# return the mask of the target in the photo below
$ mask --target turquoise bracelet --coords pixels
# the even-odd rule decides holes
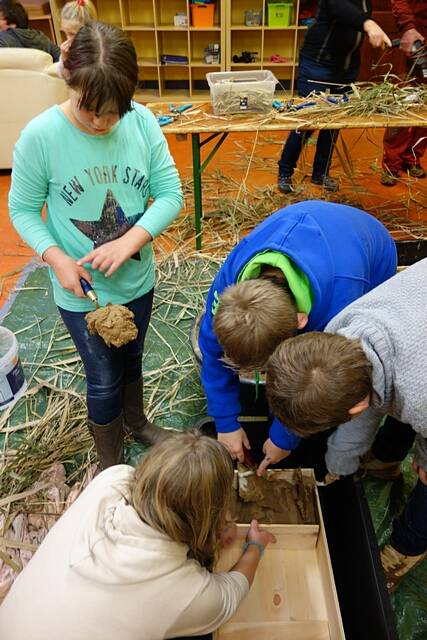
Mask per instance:
[[[261,558],[264,554],[265,549],[262,544],[256,541],[247,541],[243,546],[243,553],[245,553],[251,544],[252,545],[256,546],[259,549]]]

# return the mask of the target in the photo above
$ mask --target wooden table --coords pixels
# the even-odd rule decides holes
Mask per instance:
[[[229,134],[245,132],[332,129],[355,129],[427,126],[427,108],[420,108],[409,110],[404,114],[397,116],[391,116],[378,114],[371,116],[348,116],[345,111],[332,104],[328,112],[323,109],[321,113],[316,114],[317,107],[289,113],[279,113],[273,110],[268,114],[246,114],[220,117],[213,115],[211,102],[194,102],[192,108],[175,117],[172,123],[162,127],[165,134],[185,135],[190,134],[192,138],[192,152],[195,218],[196,248],[200,250],[202,241],[202,230],[201,226],[203,213],[202,200],[202,175],[208,164]],[[157,116],[171,114],[168,103],[149,103],[145,105]],[[201,163],[201,148],[218,137],[219,139]],[[176,108],[185,102],[173,103]]]

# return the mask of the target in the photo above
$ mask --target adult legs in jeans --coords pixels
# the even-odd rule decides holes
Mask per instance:
[[[100,462],[103,468],[123,461],[123,392],[127,385],[142,383],[142,356],[145,337],[151,314],[153,290],[126,305],[135,315],[135,323],[138,329],[138,336],[135,340],[120,348],[108,347],[98,335],[89,335],[84,312],[72,312],[59,308],[61,316],[75,344],[83,363],[87,381],[87,402],[89,427],[94,437]]]
[[[342,94],[348,89],[347,85],[355,80],[359,69],[352,69],[345,72],[340,72],[307,59],[302,56],[300,62],[298,80],[298,95],[304,97],[313,91],[330,91],[337,94]],[[334,130],[323,130],[319,132],[312,172],[312,180],[316,183],[323,183],[328,174],[334,147],[339,133]],[[286,178],[290,181],[298,161],[302,149],[312,134],[312,130],[302,132],[291,132],[286,143],[279,161],[279,177]]]

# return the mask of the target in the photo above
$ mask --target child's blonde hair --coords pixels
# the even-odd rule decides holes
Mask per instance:
[[[360,341],[335,334],[316,332],[310,332],[286,341],[279,345],[269,360],[267,367],[266,389],[268,401],[273,414],[293,431],[303,437],[341,425],[350,420],[349,410],[371,394],[372,386],[372,366],[362,348]]]
[[[218,536],[225,525],[227,512],[231,504],[233,473],[233,463],[226,449],[214,439],[202,435],[198,430],[174,434],[153,446],[136,470],[131,489],[131,503],[143,521],[156,530],[166,534],[171,540],[189,545],[189,556],[197,560],[201,565],[211,569],[215,561],[218,548]]]
[[[262,369],[269,357],[280,342],[296,334],[297,330],[297,313],[295,301],[286,284],[276,282],[267,278],[259,278],[252,280],[248,280],[229,287],[221,294],[217,311],[214,317],[214,330],[225,355],[225,361],[235,368],[246,369]]]
[[[60,16],[61,23],[68,23],[75,27],[76,31],[89,21],[93,20],[97,20],[97,10],[91,0],[73,0],[66,3],[62,8]]]

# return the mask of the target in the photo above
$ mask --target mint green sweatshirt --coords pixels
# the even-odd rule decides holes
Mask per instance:
[[[20,236],[40,255],[55,245],[77,260],[97,246],[120,237],[134,225],[143,227],[155,239],[179,213],[183,201],[179,176],[164,136],[154,116],[147,108],[134,102],[133,110],[125,115],[109,133],[101,136],[94,136],[77,129],[66,117],[58,106],[54,106],[32,120],[23,131],[15,148],[9,205],[11,219]],[[100,271],[92,270],[93,284],[101,305],[108,303],[127,303],[147,293],[154,285],[154,266],[151,242],[129,259],[108,279]],[[72,311],[86,311],[94,309],[92,303],[63,289],[50,268],[55,301],[60,307]],[[42,217],[42,210],[45,202],[47,206],[46,223]]]

